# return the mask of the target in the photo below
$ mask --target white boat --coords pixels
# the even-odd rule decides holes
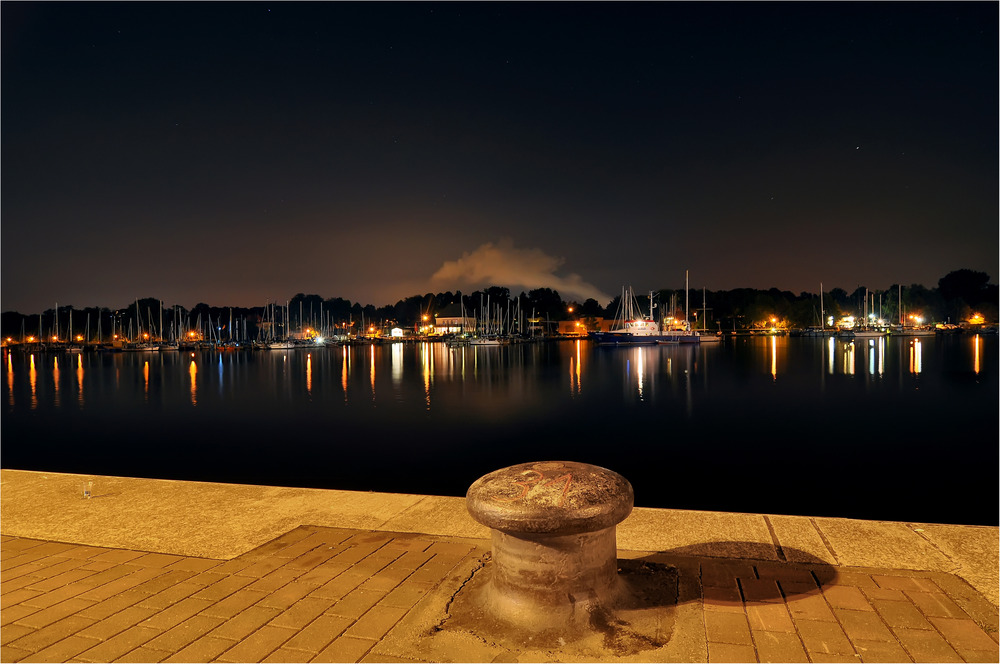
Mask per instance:
[[[658,343],[669,343],[675,335],[666,336],[662,335],[658,325],[651,315],[647,316],[642,312],[637,303],[631,287],[623,287],[622,294],[612,329],[606,332],[591,332],[587,337],[601,345],[650,345]]]
[[[496,338],[480,337],[476,337],[469,340],[469,345],[476,346],[499,346],[502,344],[500,340]]]
[[[293,341],[287,340],[282,341],[274,341],[267,344],[267,350],[285,350],[294,349],[296,346]]]

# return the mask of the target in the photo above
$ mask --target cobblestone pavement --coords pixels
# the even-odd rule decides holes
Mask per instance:
[[[255,662],[560,661],[560,651],[513,651],[473,635],[429,645],[445,627],[451,601],[488,557],[488,542],[483,540],[304,526],[229,561],[2,536],[0,540],[0,639],[3,662]],[[679,569],[681,590],[675,606],[662,608],[690,618],[674,620],[671,640],[684,647],[638,652],[633,661],[998,662],[998,609],[966,583],[951,574],[708,558],[682,558],[622,551],[623,557],[640,558]],[[611,650],[596,659],[619,660]]]

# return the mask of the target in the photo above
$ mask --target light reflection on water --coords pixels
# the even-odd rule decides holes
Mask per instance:
[[[997,337],[974,336],[946,338],[802,339],[782,337],[729,339],[719,344],[601,348],[582,341],[452,349],[441,343],[367,345],[276,352],[84,353],[76,356],[76,400],[60,399],[60,360],[66,354],[8,352],[3,424],[5,463],[8,467],[458,495],[479,475],[505,465],[541,458],[577,459],[617,469],[637,486],[637,505],[847,516],[846,497],[812,490],[829,466],[850,463],[852,449],[864,455],[866,469],[907,499],[884,502],[869,496],[856,508],[862,517],[957,521],[931,513],[933,498],[908,494],[925,472],[969,478],[968,467],[995,468],[996,444],[984,452],[980,441],[997,439]],[[781,502],[794,493],[822,502],[821,492],[836,505],[806,504],[788,508]],[[925,460],[939,441],[948,441],[949,455],[928,470]],[[86,455],[66,446],[66,430],[88,440]],[[745,487],[748,476],[761,478],[750,493],[704,487]],[[140,450],[126,434],[136,426],[148,433]],[[979,483],[995,489],[995,476]],[[30,436],[35,446],[15,443]],[[214,362],[217,371],[199,371]]]

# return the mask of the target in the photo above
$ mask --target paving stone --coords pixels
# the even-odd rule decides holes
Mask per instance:
[[[339,553],[334,547],[322,546],[299,556],[292,560],[286,562],[286,566],[292,569],[300,570],[304,573],[309,571],[321,565]]]
[[[295,663],[303,662],[302,655],[303,655],[302,651],[291,650],[282,647],[276,650],[266,657],[262,662],[269,663],[278,663],[282,662]]]
[[[80,615],[97,620],[102,620],[125,609],[135,605],[148,596],[135,588],[116,595],[113,595],[102,601],[95,603],[88,607],[80,611]]]
[[[168,607],[159,611],[145,621],[145,625],[164,631],[168,630],[194,616],[213,604],[210,600],[204,600],[191,597],[187,597]],[[137,604],[137,606],[155,609],[158,607],[148,607],[144,604]]]
[[[39,590],[47,592],[93,575],[97,573],[91,570],[76,568],[65,571],[60,574],[39,580],[27,586],[32,590]],[[13,601],[6,596],[3,596],[4,601]]]
[[[328,646],[333,640],[342,634],[354,620],[340,616],[322,615],[294,635],[283,647],[318,653]]]
[[[341,636],[332,642],[329,646],[319,653],[310,661],[314,662],[358,662],[376,644],[372,640]]]
[[[333,606],[334,600],[308,597],[304,597],[284,610],[269,623],[274,626],[300,630]]]
[[[869,601],[877,600],[894,601],[904,601],[908,602],[909,600],[901,590],[885,588],[876,588],[872,589],[866,588],[861,591]]]
[[[894,640],[890,642],[882,641],[871,641],[852,639],[852,642],[860,657],[862,662],[868,663],[871,662],[888,663],[901,662],[907,662],[911,661],[904,649]]]
[[[959,652],[965,662],[971,662],[994,663],[1000,661],[997,650],[987,651],[979,651],[960,649]]]
[[[301,576],[298,570],[291,570],[284,568],[279,568],[257,579],[253,583],[245,587],[250,590],[269,593],[287,584]]]
[[[88,577],[52,590],[47,592],[43,592],[34,597],[26,599],[20,599],[21,603],[41,609],[50,607],[65,600],[78,597],[92,588]],[[91,603],[96,603],[96,600],[92,600]]]
[[[742,597],[739,589],[735,582],[732,586],[707,586],[703,588],[703,605],[705,610],[724,611],[743,613],[744,609]]]
[[[235,641],[242,639],[280,614],[280,610],[261,606],[253,606],[227,620],[207,634],[210,636],[229,639]]]
[[[434,540],[421,535],[413,534],[395,534],[386,546],[393,548],[400,548],[409,551],[424,551],[436,544]]]
[[[958,605],[943,593],[939,592],[935,593],[906,591],[906,594],[910,599],[921,611],[925,615],[929,617],[943,617],[965,619],[969,617]]]
[[[145,552],[127,550],[125,549],[113,549],[92,557],[90,560],[117,563],[124,563],[146,555]]]
[[[997,643],[978,625],[972,619],[960,619],[936,617],[930,617],[930,621],[952,646],[971,650],[996,651]]]
[[[701,563],[701,580],[703,587],[718,586],[727,587],[735,583],[736,577],[754,578],[753,565],[744,561],[718,561],[706,560]]]
[[[298,569],[288,571],[297,574],[296,578],[300,583],[312,585],[318,587],[324,585],[345,571],[342,568],[333,566],[328,564],[324,564],[310,570],[306,571]]]
[[[835,614],[845,632],[852,641],[860,640],[873,641],[894,642],[895,638],[877,612],[869,611],[862,611],[835,609]]]
[[[941,589],[931,580],[926,578],[889,575],[880,575],[874,574],[872,578],[880,588],[887,589],[893,589],[903,591],[930,592],[941,592]]]
[[[828,622],[836,622],[836,618],[833,613],[825,598],[822,594],[815,594],[813,595],[802,595],[791,597],[786,600],[786,605],[790,614],[795,618],[799,619],[823,621]]]
[[[105,640],[147,619],[155,614],[157,610],[133,606],[107,617],[80,631],[80,635]],[[156,635],[151,634],[150,638]]]
[[[386,606],[394,606],[404,608],[410,608],[414,605],[429,592],[433,586],[425,583],[419,584],[411,582],[407,583],[396,588],[387,594],[379,603]]]
[[[5,606],[18,604],[37,597],[44,594],[45,590],[33,590],[29,588],[21,588],[3,596],[3,601]]]
[[[756,602],[784,603],[783,597],[775,579],[757,579],[740,577],[739,581],[744,600],[748,604]]]
[[[91,648],[99,643],[97,640],[76,635],[72,635],[55,642],[51,645],[27,656],[20,661],[29,662],[60,662],[69,660],[82,652]]]
[[[870,574],[847,570],[840,568],[835,572],[837,573],[835,585],[842,586],[853,586],[862,589],[876,589],[880,586],[872,579]]]
[[[168,656],[168,653],[145,647],[139,647],[114,660],[115,663],[134,663],[139,664],[160,662]]]
[[[17,662],[32,654],[31,652],[8,645],[0,646],[0,662]]]
[[[251,583],[253,579],[236,576],[227,576],[204,588],[192,596],[196,598],[217,601],[221,600],[238,591]]]
[[[873,612],[874,608],[869,602],[859,588],[851,586],[833,586],[824,588],[822,592],[827,602],[834,608]]]
[[[177,570],[186,571],[203,572],[220,566],[224,562],[218,560],[206,558],[182,557],[167,568],[172,571]]]
[[[57,622],[67,617],[77,613],[91,606],[93,602],[77,598],[71,598],[45,609],[35,612],[20,619],[16,623],[39,629]]]
[[[790,584],[803,585],[815,589],[819,588],[811,572],[807,569],[796,567],[790,567],[786,564],[776,563],[759,563],[755,565],[758,578],[763,579],[769,579]]]
[[[278,569],[283,568],[287,562],[284,558],[268,557],[233,573],[239,576],[244,576],[259,579]],[[219,571],[224,571],[224,569],[220,569]]]
[[[162,569],[163,573],[158,576],[136,586],[135,589],[148,594],[155,594],[185,582],[198,573],[191,571]]]
[[[201,611],[202,614],[225,619],[229,619],[262,600],[268,596],[264,593],[251,591],[244,588],[215,603]]]
[[[310,535],[295,543],[280,549],[271,554],[274,557],[289,560],[296,558],[305,553],[311,552],[319,547],[324,546],[323,536],[319,533],[310,533]]]
[[[350,593],[331,607],[326,613],[352,618],[358,618],[367,611],[386,595],[386,594],[372,591],[367,591],[358,589]]]
[[[838,623],[832,623],[823,621],[803,620],[795,619],[794,622],[803,643],[811,658],[815,661],[819,655],[824,657],[831,654],[839,654],[854,655],[855,651],[846,635]]]
[[[872,604],[881,617],[893,630],[897,628],[920,629],[932,630],[934,628],[914,604],[908,601],[901,602],[873,600]]]
[[[8,581],[5,577],[0,583],[0,602],[4,602],[8,593],[21,588],[30,586],[35,583],[45,580],[44,577],[37,577],[33,575],[27,574]]]
[[[344,572],[339,575],[328,582],[310,591],[311,596],[338,600],[344,597],[367,581],[370,577],[362,574],[358,574],[350,572]]]
[[[773,632],[795,633],[795,627],[784,604],[758,604],[746,606],[746,613],[751,630],[757,630]]]
[[[311,593],[317,589],[313,586],[308,584],[303,584],[293,581],[278,589],[266,595],[260,602],[262,605],[284,610]]]
[[[190,662],[194,663],[211,661],[234,645],[234,641],[222,638],[210,636],[204,636],[194,641],[175,653],[163,659],[164,662]]]
[[[0,575],[0,583],[6,583],[22,576],[26,575],[44,579],[43,565],[35,564],[25,564],[12,569],[6,570]]]
[[[12,624],[0,629],[0,645],[5,645],[14,640],[36,631],[34,628],[21,625],[14,625]]]
[[[81,585],[87,586],[91,589],[97,589],[107,584],[129,575],[135,572],[135,568],[130,568],[116,562],[107,562],[108,567],[91,576],[76,582]],[[88,565],[83,567],[84,569],[93,567]]]
[[[88,560],[112,550],[104,547],[80,545],[81,546],[75,546],[71,549],[60,553],[60,557],[74,558]]]
[[[760,662],[807,662],[807,655],[799,638],[794,632],[790,633],[761,631],[753,631],[753,639]]]
[[[707,637],[709,642],[720,643],[726,643],[742,645],[753,645],[746,616],[727,612],[704,612],[704,617]]]
[[[345,631],[345,636],[349,636],[379,640],[397,623],[401,620],[408,610],[404,608],[383,606],[379,603],[360,618]]]
[[[182,582],[164,589],[141,600],[137,605],[163,610],[189,597],[200,590],[200,586],[184,582]],[[144,587],[138,590],[145,592]]]
[[[131,560],[126,564],[144,567],[162,568],[179,561],[184,557],[170,554],[154,553],[147,553],[147,554]]]
[[[713,663],[746,662],[754,662],[758,661],[753,646],[749,645],[709,642],[708,644],[708,662]]]
[[[70,545],[51,547],[16,539],[21,574],[3,578],[0,619],[4,660],[49,661],[309,661],[409,661],[407,652],[380,651],[376,643],[408,623],[408,611],[435,604],[434,590],[444,580],[454,592],[489,548],[472,542],[435,541],[428,537],[304,526],[277,545],[272,542],[231,561]],[[911,656],[920,661],[998,661],[997,609],[965,582],[945,573],[839,568],[766,561],[714,559],[690,562],[688,601],[702,599],[704,632],[701,658],[719,661],[905,661]],[[5,546],[2,564],[12,559]]]
[[[893,630],[899,641],[914,661],[943,662],[961,662],[962,658],[958,654],[945,640],[938,632],[929,630],[918,630],[901,628]]]
[[[186,619],[149,641],[146,645],[153,648],[170,652],[175,652],[219,626],[223,621],[218,618],[197,615]]]
[[[95,624],[94,621],[74,616],[70,616],[34,631],[12,641],[7,645],[33,652],[44,649]]]
[[[134,626],[113,636],[89,649],[78,654],[76,658],[98,662],[110,662],[141,646],[152,638],[159,635],[158,631],[150,628],[139,626]]]
[[[228,650],[219,655],[217,660],[223,662],[260,662],[295,634],[293,630],[265,625],[245,637]]]
[[[5,626],[20,619],[39,611],[37,608],[23,605],[8,606],[4,605],[0,612],[0,626]]]

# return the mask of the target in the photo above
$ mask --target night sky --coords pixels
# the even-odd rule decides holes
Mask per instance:
[[[944,274],[962,267],[998,275],[998,3],[599,3],[515,4],[329,3],[2,3],[2,309],[33,313],[55,305],[124,307],[138,297],[161,298],[166,305],[258,306],[305,292],[382,306],[415,294],[502,285],[513,292],[553,287],[567,300],[594,297],[603,305],[627,283],[639,290],[682,287],[689,269],[692,289],[775,288],[796,292],[919,283],[932,288]]]

